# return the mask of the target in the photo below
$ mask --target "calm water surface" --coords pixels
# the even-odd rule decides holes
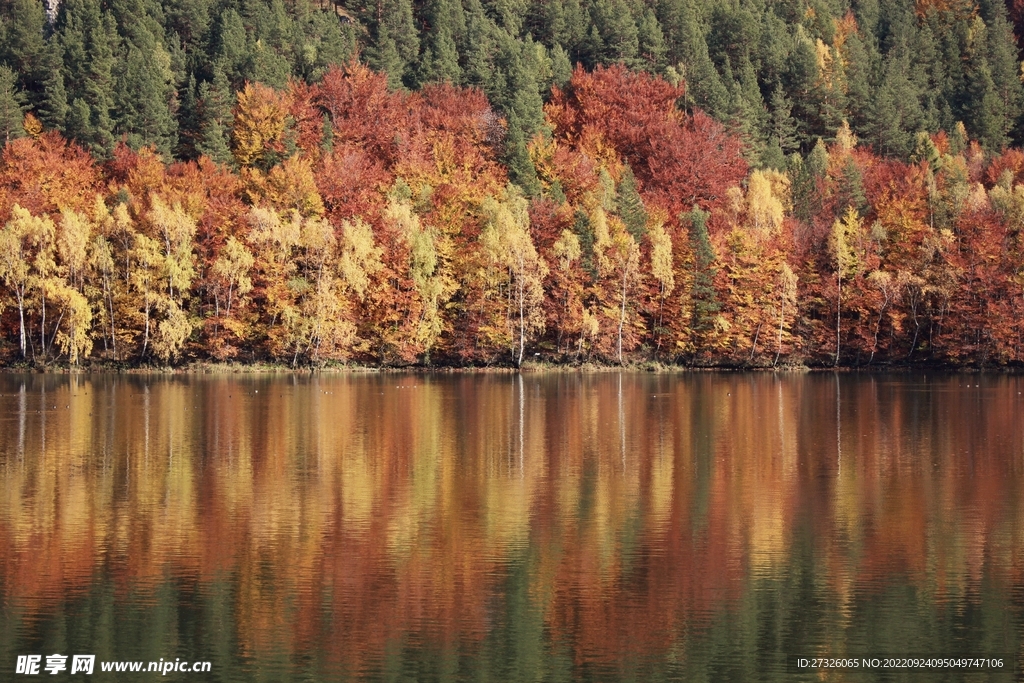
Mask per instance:
[[[977,375],[836,376],[576,374],[473,376],[392,375],[177,377],[0,375],[0,680],[12,680],[18,654],[94,653],[98,660],[210,660],[210,674],[100,674],[79,680],[283,681],[840,680],[1020,680],[1020,674],[800,674],[791,669],[794,656],[1001,655],[1019,672],[1024,646],[1024,378]]]

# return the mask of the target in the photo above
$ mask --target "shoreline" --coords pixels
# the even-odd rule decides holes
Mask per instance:
[[[1006,365],[980,366],[930,363],[859,366],[816,366],[801,364],[791,364],[776,366],[741,366],[719,365],[699,366],[643,361],[621,365],[591,362],[577,364],[528,362],[519,368],[508,366],[427,366],[423,365],[389,366],[328,364],[321,366],[297,366],[269,363],[189,363],[177,366],[120,365],[97,363],[86,366],[53,365],[35,366],[0,366],[0,372],[7,374],[82,375],[287,375],[400,374],[600,374],[620,372],[655,374],[727,373],[769,373],[792,374],[831,373],[854,374],[905,374],[915,372],[958,374],[1022,374],[1024,368]]]

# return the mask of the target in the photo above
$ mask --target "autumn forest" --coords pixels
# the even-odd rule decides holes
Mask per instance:
[[[303,0],[0,0],[0,363],[13,366],[166,365],[211,361],[319,366],[330,364],[453,366],[654,362],[692,366],[1019,365],[1024,356],[1024,93],[1014,22],[1022,8],[989,1],[757,0],[353,0],[313,3]]]

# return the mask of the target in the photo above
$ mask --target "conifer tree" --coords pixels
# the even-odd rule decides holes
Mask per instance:
[[[99,22],[98,6],[86,0],[65,0],[62,6],[55,35],[51,39],[52,43],[55,39],[61,49],[55,50],[60,56],[64,82],[68,92],[68,104],[82,96],[82,89],[85,82],[89,64],[89,56],[87,50],[87,40],[89,28]]]
[[[284,88],[291,73],[291,66],[286,58],[278,53],[273,47],[257,39],[249,54],[249,59],[244,70],[245,80],[252,82],[260,82],[276,88]]]
[[[915,32],[911,45],[909,58],[911,66],[907,75],[917,95],[921,114],[920,129],[934,131],[943,125],[944,120],[948,126],[951,119],[950,110],[943,91],[944,69],[938,54],[938,47],[931,27],[924,22]]]
[[[698,22],[692,4],[694,0],[665,0],[662,11],[669,13],[675,35],[670,34],[669,59],[680,66],[678,75],[686,82],[686,101],[689,106],[699,107],[713,116],[724,118],[728,110],[730,98],[729,93],[709,55],[705,36]]]
[[[870,113],[870,106],[875,93],[872,84],[872,74],[875,68],[873,46],[871,42],[865,42],[859,33],[854,33],[845,38],[845,56],[846,60],[845,75],[848,99],[847,120],[852,129],[860,135],[866,134]]]
[[[581,60],[581,53],[588,30],[588,18],[581,0],[562,0],[562,12],[564,27],[559,35],[554,37],[569,53],[572,64]]]
[[[140,47],[130,43],[117,80],[116,100],[116,134],[126,136],[129,145],[136,148],[145,145],[152,145],[169,160],[177,142],[177,123],[170,109],[174,97],[173,78],[170,68],[169,56],[151,37],[140,33],[140,38],[147,43]]]
[[[694,351],[699,352],[709,332],[713,329],[715,316],[721,308],[714,286],[714,280],[716,272],[714,251],[707,228],[708,213],[695,206],[685,217],[689,223],[689,236],[690,246],[693,256],[693,275],[691,291],[692,310],[691,315],[691,329],[694,335]]]
[[[62,49],[59,40],[51,39],[47,45],[47,75],[43,82],[43,95],[36,110],[42,122],[46,127],[64,132],[69,109],[68,96],[65,88]]]
[[[462,80],[462,72],[459,62],[459,57],[455,36],[465,34],[465,19],[461,4],[450,0],[433,0],[426,8],[426,16],[431,28],[424,39],[423,52],[420,58],[418,82],[422,84],[434,82],[446,82],[458,85]]]
[[[753,68],[746,56],[742,54],[738,80],[732,80],[728,120],[728,126],[744,143],[748,159],[756,163],[762,156],[765,150],[765,137],[764,132],[768,122],[768,112],[764,104]]]
[[[83,99],[89,109],[89,127],[83,140],[98,158],[106,158],[113,149],[114,141],[114,124],[112,113],[115,104],[114,97],[115,80],[113,72],[119,39],[114,18],[109,12],[104,12],[97,23],[89,33],[88,46],[89,59],[87,75],[83,90]]]
[[[223,70],[215,65],[213,80],[200,83],[198,91],[198,109],[199,123],[198,136],[195,146],[197,153],[208,156],[216,163],[229,164],[233,162],[229,138],[232,127],[232,98],[229,84]]]
[[[175,150],[175,156],[184,159],[194,159],[198,156],[196,145],[201,127],[199,93],[199,87],[194,73],[191,73],[185,85],[181,90],[179,96],[180,101],[178,119],[179,128],[178,133],[178,146]]]
[[[622,173],[619,185],[617,198],[618,212],[627,230],[637,243],[641,242],[646,232],[648,216],[643,200],[639,193],[637,181],[631,168],[627,165]]]
[[[20,137],[24,134],[22,126],[23,116],[22,104],[23,98],[16,85],[16,77],[13,71],[0,63],[0,142],[3,146],[12,139]]]
[[[650,8],[645,7],[637,24],[639,54],[636,61],[637,68],[641,68],[657,73],[661,73],[666,65],[665,59],[667,51],[667,47],[664,36],[655,14]]]
[[[629,7],[624,0],[594,0],[591,9],[591,16],[596,30],[594,41],[592,59],[594,63],[607,64],[622,62],[633,65],[639,53],[639,37],[637,27]]]
[[[241,17],[233,8],[228,8],[222,12],[220,16],[215,59],[225,74],[234,85],[241,86],[244,79],[244,69],[250,58],[246,29]]]
[[[787,155],[799,148],[799,141],[796,123],[791,114],[792,106],[781,87],[777,86],[772,95],[769,109],[768,138],[763,159],[765,165],[780,169],[785,168],[785,159]]]
[[[505,142],[505,155],[510,177],[529,197],[539,194],[540,188],[535,169],[527,151],[528,141],[544,126],[543,103],[540,93],[536,47],[532,40],[518,41],[500,29],[496,34],[501,43],[496,59],[496,68],[492,81],[487,84],[488,94],[499,110],[506,118],[508,130]]]
[[[19,87],[28,97],[33,105],[43,97],[43,82],[46,76],[46,47],[43,37],[46,20],[42,3],[37,0],[11,0],[4,11],[6,15],[0,26],[0,63],[6,62],[15,73]]]
[[[466,0],[464,13],[466,25],[465,44],[462,48],[465,64],[463,72],[463,80],[465,84],[479,87],[488,92],[492,91],[493,66],[492,59],[494,50],[492,37],[497,29],[485,13],[479,0]]]
[[[793,103],[793,112],[797,122],[802,145],[806,149],[810,141],[828,133],[821,130],[817,124],[819,117],[819,104],[816,91],[820,76],[815,48],[806,36],[796,38],[793,50],[788,55],[782,79],[787,95]]]
[[[569,81],[572,74],[572,66],[569,60],[568,53],[563,49],[561,45],[556,44],[551,50],[552,78],[553,84],[562,89]]]
[[[994,149],[1000,149],[1010,142],[1008,134],[1021,114],[1024,95],[1020,78],[1020,69],[1012,27],[1005,18],[1005,6],[999,3],[991,10],[995,14],[986,32],[986,54],[994,89],[996,115],[998,119],[997,128],[1000,133],[996,136]]]
[[[458,54],[453,36],[448,28],[441,28],[431,34],[424,53],[421,57],[419,72],[419,82],[423,84],[435,82],[446,82],[458,85],[462,79],[462,72],[458,62]]]
[[[894,51],[885,60],[879,82],[869,110],[866,128],[867,139],[874,147],[876,152],[886,155],[908,155],[913,149],[915,135],[922,126],[922,117],[916,91],[906,74],[910,67],[906,58]]]
[[[969,61],[966,93],[965,122],[973,137],[977,138],[986,149],[992,151],[999,151],[1005,146],[1010,125],[1003,114],[990,67],[984,55],[974,55]]]
[[[420,50],[420,39],[416,29],[412,0],[382,0],[376,5],[379,9],[373,19],[375,30],[375,41],[367,55],[369,63],[374,69],[388,73],[390,87],[399,88],[413,75]]]

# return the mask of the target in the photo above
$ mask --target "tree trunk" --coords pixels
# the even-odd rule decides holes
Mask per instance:
[[[150,324],[150,314],[151,304],[147,295],[145,306],[145,319],[144,338],[144,342],[141,356],[144,358],[148,347],[148,343]]]
[[[45,285],[42,291],[41,306],[41,325],[40,330],[41,352],[42,357],[45,363],[46,357],[46,336],[45,332],[46,316],[46,308]]]
[[[628,274],[628,268],[624,268],[623,271],[621,297],[620,314],[620,318],[618,326],[617,339],[617,351],[618,363],[622,366],[622,337],[624,324],[626,301]]]
[[[784,297],[780,303],[780,321],[777,342],[777,352],[772,366],[776,368],[781,354],[781,349],[784,326],[784,307],[785,299]]]
[[[748,359],[748,364],[752,363],[756,353],[756,349],[759,337],[760,330],[762,327],[763,323],[759,323],[757,328],[755,334],[750,355]]]
[[[24,297],[23,293],[19,293],[18,298],[19,316],[20,348],[22,359],[26,359],[26,336],[24,312]]]
[[[841,271],[837,275],[838,290],[837,293],[837,327],[836,338],[837,342],[836,353],[834,361],[834,366],[838,366],[841,349]]]
[[[518,358],[516,364],[517,368],[521,367],[525,348],[524,290],[522,280],[520,277],[517,285],[518,293],[519,315],[519,347]]]

